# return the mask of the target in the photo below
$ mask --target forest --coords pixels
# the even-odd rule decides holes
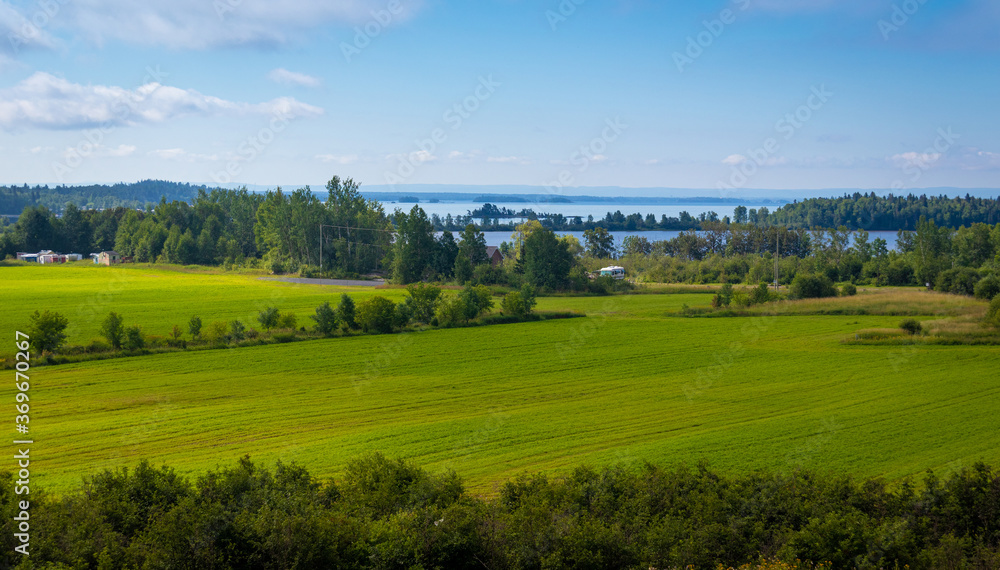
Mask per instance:
[[[725,474],[703,465],[665,468],[647,463],[637,467],[577,468],[562,478],[527,473],[503,484],[492,498],[470,495],[455,472],[430,473],[410,463],[374,454],[353,459],[338,480],[318,480],[301,466],[278,464],[272,471],[244,457],[236,465],[220,468],[191,480],[168,468],[143,463],[90,476],[77,492],[58,497],[31,493],[31,557],[24,567],[154,568],[495,568],[724,568],[748,564],[745,568],[996,568],[1000,563],[1000,474],[984,463],[961,467],[943,477],[928,472],[918,489],[912,481],[889,485],[886,481],[812,472]],[[18,510],[11,473],[4,473],[0,493],[6,557],[14,556]]]

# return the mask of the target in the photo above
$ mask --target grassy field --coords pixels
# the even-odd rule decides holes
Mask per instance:
[[[37,368],[32,377],[33,478],[38,485],[57,492],[75,487],[83,475],[147,458],[193,474],[249,454],[261,462],[296,461],[319,475],[337,475],[348,459],[372,450],[410,459],[434,471],[453,468],[478,492],[490,493],[498,482],[523,471],[563,472],[579,464],[696,462],[703,459],[724,470],[812,468],[898,479],[932,468],[942,473],[981,459],[997,464],[1000,446],[1000,348],[945,346],[849,346],[840,341],[857,330],[898,326],[899,316],[847,315],[789,315],[728,318],[685,318],[674,316],[683,306],[708,307],[709,293],[539,299],[539,310],[582,310],[587,318],[160,355]],[[99,313],[115,308],[144,327],[163,328],[199,313],[205,321],[243,317],[260,300],[278,299],[302,318],[318,303],[339,296],[341,289],[269,282],[239,275],[202,275],[129,267],[127,281]],[[111,273],[88,268],[26,268],[0,268],[4,300],[0,321],[8,332],[36,305],[74,307],[101,293]],[[96,324],[76,333],[84,339],[96,334]],[[349,291],[359,297],[376,292],[358,287]],[[931,314],[937,297],[927,297]]]
[[[347,292],[358,301],[376,294],[400,300],[406,295],[403,289],[377,289],[369,287],[321,287],[274,281],[262,275],[248,275],[192,270],[182,271],[139,265],[100,266],[85,262],[58,266],[28,265],[13,267],[0,267],[0,294],[4,300],[0,313],[0,331],[26,326],[30,314],[37,309],[56,310],[70,319],[69,344],[82,344],[99,337],[98,331],[102,320],[111,310],[120,313],[128,324],[139,324],[147,334],[166,336],[174,324],[180,325],[186,334],[188,320],[197,314],[205,324],[218,320],[230,321],[240,318],[248,327],[259,326],[256,320],[259,311],[269,306],[297,314],[300,326],[311,326],[308,316],[325,300],[335,306],[342,292]]]

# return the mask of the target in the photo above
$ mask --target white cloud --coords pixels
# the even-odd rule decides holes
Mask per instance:
[[[487,158],[487,162],[498,163],[513,163],[525,165],[530,164],[530,160],[522,157],[514,156],[491,156]]]
[[[288,119],[321,115],[323,109],[286,97],[256,104],[229,101],[190,90],[150,83],[133,90],[115,86],[87,85],[76,84],[43,72],[38,72],[13,87],[0,90],[0,127],[10,130],[22,128],[67,129],[122,126],[146,123],[158,123],[184,116],[235,116],[255,114],[273,114]]]
[[[109,147],[102,144],[87,146],[84,154],[88,157],[123,157],[130,156],[136,151],[137,147],[133,145],[122,144],[115,147]],[[66,147],[63,153],[63,159],[68,160],[72,157],[78,157],[82,154],[78,148]]]
[[[148,0],[140,3],[129,0],[73,0],[64,7],[79,32],[97,44],[113,39],[141,45],[159,45],[179,49],[202,49],[219,46],[278,45],[289,43],[306,31],[322,26],[339,23],[363,25],[375,20],[373,11],[391,26],[412,16],[423,4],[422,0],[401,2],[402,10],[395,14],[389,12],[386,0],[329,0],[321,3],[311,0],[288,0],[281,2],[262,0]]]
[[[732,154],[722,160],[722,164],[733,165],[737,165],[741,164],[747,160],[746,156],[739,154]]]
[[[171,160],[187,162],[204,161],[216,161],[220,157],[216,154],[209,155],[189,152],[182,148],[170,148],[168,149],[158,149],[148,152],[147,155],[167,160]]]
[[[891,156],[889,160],[897,166],[902,168],[916,166],[925,169],[937,161],[942,157],[941,153],[929,153],[907,152]]]
[[[400,154],[391,154],[386,156],[386,160],[392,160],[407,161],[413,164],[436,161],[438,157],[425,150],[418,151],[415,151],[408,154],[398,153]]]
[[[348,155],[321,154],[314,157],[326,163],[334,163],[342,165],[347,165],[356,163],[359,159],[358,155],[354,154]]]
[[[300,73],[287,70],[283,68],[278,68],[271,71],[268,75],[269,79],[279,84],[300,86],[313,88],[321,85],[321,81],[319,78]]]

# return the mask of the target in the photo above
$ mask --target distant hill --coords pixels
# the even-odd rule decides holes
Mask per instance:
[[[118,207],[142,208],[149,204],[158,203],[163,196],[168,202],[176,200],[192,202],[201,186],[158,180],[143,180],[135,183],[120,183],[109,185],[69,186],[0,186],[0,215],[19,215],[26,206],[42,205],[56,212],[61,212],[67,204],[73,203],[82,208],[99,209]]]

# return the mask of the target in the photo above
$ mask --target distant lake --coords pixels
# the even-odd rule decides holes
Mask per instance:
[[[664,214],[668,217],[679,217],[683,210],[695,217],[702,213],[716,212],[719,218],[732,215],[737,204],[701,203],[666,204],[618,203],[546,203],[524,202],[490,202],[499,208],[505,208],[517,212],[527,208],[539,213],[561,214],[567,217],[578,216],[585,220],[591,215],[596,219],[603,219],[608,212],[613,213],[619,210],[625,215],[640,213],[643,217],[651,213],[659,220]],[[482,202],[441,202],[435,203],[422,201],[418,204],[429,216],[436,214],[440,217],[466,215],[471,211],[482,206]],[[398,208],[408,212],[413,207],[413,203],[382,203],[388,214]],[[778,203],[767,203],[748,202],[741,204],[750,209],[766,207],[772,212],[782,205]],[[515,222],[522,221],[515,218]]]
[[[652,230],[650,231],[613,231],[609,232],[614,238],[615,247],[620,247],[625,237],[631,235],[642,236],[652,242],[672,239],[684,232],[676,230]],[[503,241],[512,242],[511,232],[501,231],[487,231],[483,233],[488,246],[499,246]],[[896,231],[869,231],[869,243],[879,237],[887,241],[887,247],[891,250],[896,248]],[[559,236],[568,234],[574,236],[583,244],[584,240],[582,231],[567,231],[563,232],[556,232]],[[850,242],[853,244],[853,237]]]

